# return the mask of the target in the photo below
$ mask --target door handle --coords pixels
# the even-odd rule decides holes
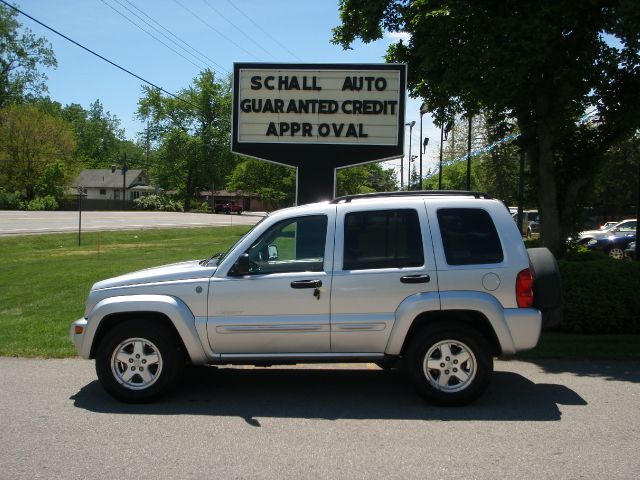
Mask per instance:
[[[301,280],[297,281],[294,281],[290,283],[291,288],[296,289],[309,289],[314,288],[312,289],[320,288],[322,285],[322,281],[318,280]]]
[[[430,282],[430,276],[427,274],[420,274],[416,275],[410,275],[401,277],[400,280],[403,283],[409,284],[426,283]]]

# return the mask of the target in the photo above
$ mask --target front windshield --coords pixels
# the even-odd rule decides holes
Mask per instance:
[[[217,266],[221,263],[228,253],[234,249],[244,238],[244,237],[250,233],[268,217],[268,214],[258,222],[248,231],[237,240],[226,252],[218,253],[213,254],[210,258],[200,261],[201,265],[210,266]]]

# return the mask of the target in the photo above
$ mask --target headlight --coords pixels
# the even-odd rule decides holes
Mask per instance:
[[[592,239],[588,241],[587,245],[590,246],[594,246],[598,243],[596,239]]]

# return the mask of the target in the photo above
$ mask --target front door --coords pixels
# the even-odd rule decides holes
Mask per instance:
[[[236,266],[227,272],[214,275],[210,284],[207,332],[212,350],[221,354],[318,353],[330,351],[330,309],[331,267],[333,260],[334,219],[330,209],[325,206],[321,212],[283,220],[274,224],[263,232],[242,252],[237,253]]]

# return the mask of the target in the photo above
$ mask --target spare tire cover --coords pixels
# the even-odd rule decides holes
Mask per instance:
[[[530,268],[534,279],[533,284],[534,306],[543,312],[543,327],[546,328],[559,324],[561,320],[562,296],[561,278],[557,262],[554,256],[547,248],[542,247],[540,248],[531,248],[527,249],[530,264]]]

